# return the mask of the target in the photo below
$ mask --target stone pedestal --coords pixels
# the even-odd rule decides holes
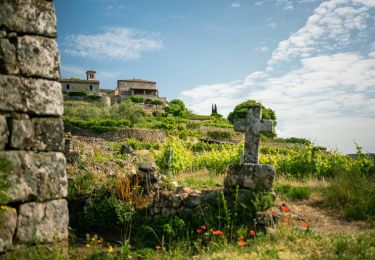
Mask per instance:
[[[275,167],[270,165],[246,163],[241,165],[234,165],[230,166],[228,173],[224,180],[225,188],[230,189],[234,189],[238,186],[240,189],[259,190],[270,190],[274,181],[276,173]]]

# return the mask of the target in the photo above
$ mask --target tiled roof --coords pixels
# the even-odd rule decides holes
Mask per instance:
[[[120,82],[136,82],[145,83],[149,83],[156,84],[156,82],[152,81],[145,80],[141,79],[130,79],[128,80],[117,80]]]

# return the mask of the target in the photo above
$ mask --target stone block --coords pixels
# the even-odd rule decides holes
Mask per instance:
[[[226,188],[230,188],[232,189],[236,187],[253,190],[260,189],[267,190],[271,190],[273,182],[275,178],[276,172],[275,167],[270,165],[258,164],[247,163],[240,165],[232,165],[229,170],[228,174],[225,179],[224,184]]]
[[[0,74],[12,74],[14,75],[19,73],[19,70],[17,62],[16,51],[16,46],[13,44],[11,42],[8,38],[0,38]]]
[[[27,109],[30,113],[34,113],[40,115],[54,115],[61,116],[63,113],[63,100],[62,87],[60,82],[40,79],[35,79],[21,78],[25,92],[24,101],[25,99]]]
[[[19,77],[3,75],[0,74],[0,110],[5,111],[13,111],[26,112],[26,108],[24,99],[25,93],[23,85]]]
[[[0,175],[5,175],[8,180],[12,185],[7,192],[7,197],[5,203],[15,202],[36,201],[40,201],[61,198],[67,196],[67,179],[65,171],[65,159],[63,153],[53,152],[40,152],[40,153],[20,151],[4,151],[0,153],[0,157],[1,157],[11,162],[11,166],[9,172],[0,172]]]
[[[13,239],[17,224],[17,213],[15,208],[13,208],[5,206],[0,206],[0,253],[4,252],[10,249],[11,249],[13,243]]]
[[[68,236],[68,228],[69,218],[67,202],[66,200],[55,200],[42,203],[31,202],[31,203],[22,204],[19,209],[18,220],[16,235],[17,240],[22,243],[29,243],[50,242],[66,240]]]
[[[11,31],[15,31],[24,33],[33,34],[43,35],[51,37],[56,37],[57,34],[56,29],[56,20],[54,7],[52,1],[42,0],[8,0],[6,1],[1,1],[0,16],[0,26],[5,26],[5,28]]]
[[[63,122],[61,118],[34,118],[30,120],[24,120],[12,119],[12,128],[11,147],[18,149],[26,150],[51,151],[63,151]]]
[[[4,148],[8,142],[8,139],[9,133],[6,118],[4,116],[0,116],[0,150],[4,149]]]
[[[56,80],[60,78],[59,68],[60,60],[57,45],[54,39],[44,37],[36,36],[27,36],[17,37],[17,57],[19,64],[20,74],[27,77],[34,77],[39,78],[52,79]]]
[[[54,81],[39,79],[30,79],[12,76],[0,75],[0,110],[12,112],[14,111],[19,112],[29,112],[30,114],[43,115],[50,115],[59,116],[63,114],[63,98],[61,85],[58,81]]]

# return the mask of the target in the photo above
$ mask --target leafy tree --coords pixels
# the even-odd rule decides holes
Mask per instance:
[[[276,125],[276,115],[274,111],[272,109],[264,107],[261,103],[257,102],[254,100],[249,100],[244,102],[237,105],[234,109],[228,116],[228,120],[233,124],[236,119],[246,118],[247,110],[248,112],[249,107],[254,105],[261,106],[262,108],[262,119],[269,119],[274,121],[274,125]],[[268,136],[269,137],[274,137],[277,135],[273,133],[265,133],[264,135]]]
[[[165,108],[165,111],[170,114],[172,114],[175,116],[181,116],[181,117],[186,115],[188,111],[187,110],[185,105],[183,101],[179,99],[174,99],[170,101],[169,106]]]
[[[228,116],[228,120],[232,123],[236,120],[234,119],[246,118],[246,115],[248,110],[250,106],[257,105],[262,107],[262,119],[269,119],[274,121],[276,126],[276,115],[274,111],[272,109],[264,107],[261,103],[257,102],[254,100],[249,100],[244,102],[237,105],[234,109]]]
[[[132,102],[137,103],[143,103],[144,102],[144,98],[137,96],[131,96],[130,98]]]

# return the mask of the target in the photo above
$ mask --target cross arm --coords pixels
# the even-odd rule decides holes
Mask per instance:
[[[244,132],[246,131],[246,119],[236,119],[233,124],[234,125],[234,129],[235,131]]]
[[[260,131],[263,132],[267,132],[272,133],[274,132],[273,121],[274,120],[263,120],[265,119],[261,120],[261,126]]]

